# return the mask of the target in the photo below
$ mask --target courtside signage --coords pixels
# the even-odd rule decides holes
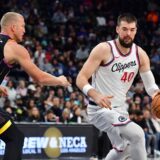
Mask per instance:
[[[51,127],[45,127],[37,126],[37,130],[36,132],[36,128],[29,125],[26,126],[28,127],[19,128],[22,130],[25,135],[24,143],[23,148],[23,158],[27,159],[32,158],[42,158],[40,159],[51,158],[76,156],[80,157],[81,156],[90,156],[92,153],[92,144],[93,140],[91,135],[93,135],[90,133],[95,133],[90,129],[93,127],[84,127],[83,125],[76,128],[76,126],[70,127],[68,128],[67,126],[55,127],[49,126]],[[4,142],[0,140],[0,155],[4,155],[5,144]]]

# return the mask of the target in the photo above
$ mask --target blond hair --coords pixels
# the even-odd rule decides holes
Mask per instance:
[[[1,19],[0,23],[1,27],[2,28],[11,24],[17,23],[15,22],[17,21],[19,17],[24,17],[20,14],[15,12],[8,12],[6,13],[5,13]]]

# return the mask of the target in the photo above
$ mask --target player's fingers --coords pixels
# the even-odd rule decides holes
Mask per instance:
[[[71,84],[67,79],[65,76],[64,79],[65,85],[66,87],[71,85]]]
[[[115,96],[105,96],[110,99],[114,97]]]
[[[111,101],[109,99],[113,98],[113,96],[106,96],[106,98],[105,96],[103,100],[104,102],[107,106],[107,108],[112,109],[111,105]]]
[[[112,107],[111,109],[111,105],[110,101],[106,101],[104,100],[102,101],[101,102],[101,106],[105,108],[109,108],[111,111]]]
[[[71,85],[67,80],[64,85],[66,87],[71,86]]]
[[[103,101],[110,105],[111,105],[111,103],[110,99],[114,98],[112,97],[114,96],[105,96],[103,99]]]

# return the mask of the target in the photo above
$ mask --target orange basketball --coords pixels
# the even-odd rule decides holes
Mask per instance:
[[[152,106],[151,110],[154,115],[158,118],[160,118],[160,94],[158,94],[152,99],[151,108]]]

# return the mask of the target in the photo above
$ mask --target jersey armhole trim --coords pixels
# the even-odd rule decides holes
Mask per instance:
[[[136,55],[139,67],[140,67],[140,60],[138,52],[138,47],[139,46],[135,45],[136,49]]]
[[[112,45],[108,42],[106,42],[110,47],[111,48],[112,58],[110,61],[104,64],[100,64],[100,66],[105,67],[109,65],[114,61],[114,57]]]
[[[3,59],[4,63],[9,67],[7,68],[13,68],[13,65],[12,65],[8,63],[7,62],[4,57]]]

